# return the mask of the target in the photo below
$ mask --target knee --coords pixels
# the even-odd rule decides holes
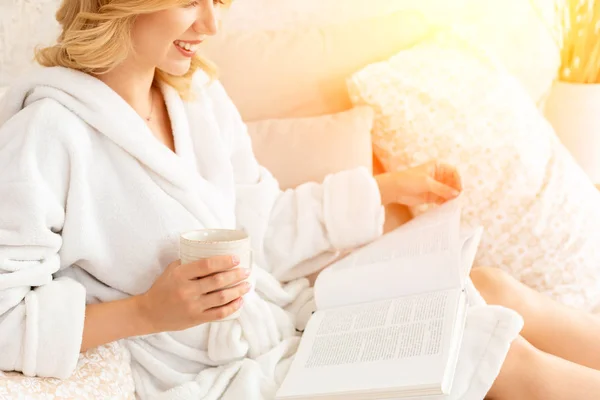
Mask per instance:
[[[519,335],[511,344],[507,357],[507,362],[510,364],[516,364],[522,367],[532,367],[538,363],[541,354],[540,350],[536,348],[523,337]],[[532,371],[536,368],[523,368],[528,371]]]
[[[548,398],[548,393],[545,393],[544,387],[547,383],[545,377],[546,365],[546,355],[521,336],[519,336],[511,345],[505,362],[512,370],[514,381],[519,387],[524,399],[544,399]]]
[[[541,398],[535,394],[539,379],[538,370],[543,366],[543,362],[541,352],[524,339],[520,335],[511,345],[505,359],[498,376],[486,398],[487,399],[524,399]]]
[[[485,267],[480,267],[472,270],[471,274],[471,278],[475,286],[488,304],[500,305],[505,306],[510,308],[518,298],[516,291],[515,280],[505,272],[497,268]]]

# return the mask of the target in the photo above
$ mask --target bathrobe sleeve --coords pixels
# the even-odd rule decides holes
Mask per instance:
[[[65,216],[64,204],[68,175],[68,160],[63,146],[52,138],[53,121],[67,122],[56,115],[52,118],[45,118],[45,100],[27,107],[0,128],[0,371],[22,371],[25,375],[66,378],[75,370],[81,345],[85,310],[85,289],[78,283],[68,278],[52,279],[60,266],[58,251],[61,246],[61,231]]]
[[[238,227],[245,229],[251,236],[255,249],[259,249],[258,260],[279,279],[288,279],[309,274],[324,266],[318,263],[300,265],[301,263],[327,251],[349,249],[368,243],[381,235],[385,216],[377,184],[367,169],[361,168],[328,175],[322,183],[306,183],[292,190],[281,191],[277,181],[265,168],[261,167],[254,156],[250,138],[240,115],[220,84],[214,83],[212,88],[223,110],[220,119],[224,129],[230,135],[231,157],[236,183],[236,212]],[[296,268],[302,271],[292,271]]]

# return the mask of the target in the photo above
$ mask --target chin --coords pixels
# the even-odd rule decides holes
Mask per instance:
[[[158,66],[158,68],[164,72],[173,76],[182,76],[186,74],[189,70],[191,66],[191,61],[187,60],[183,62],[176,62]]]

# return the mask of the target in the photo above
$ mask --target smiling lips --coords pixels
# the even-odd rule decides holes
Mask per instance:
[[[177,48],[184,56],[188,57],[192,57],[198,50],[201,41],[189,42],[187,42],[178,40],[174,42],[174,43]]]

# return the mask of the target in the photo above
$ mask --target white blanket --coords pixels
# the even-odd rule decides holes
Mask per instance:
[[[353,248],[381,235],[383,216],[377,185],[364,169],[329,176],[323,184],[310,183],[282,194],[274,177],[256,163],[245,128],[234,106],[218,83],[209,83],[204,73],[196,76],[194,100],[185,104],[171,87],[162,87],[173,128],[176,154],[155,139],[142,119],[114,91],[95,78],[71,70],[52,68],[14,85],[0,105],[0,355],[0,370],[17,370],[29,375],[65,377],[74,371],[81,342],[85,303],[113,300],[145,292],[167,264],[177,258],[179,232],[206,227],[243,228],[250,234],[256,254],[256,291],[246,301],[239,320],[201,325],[188,330],[128,339],[138,395],[143,399],[272,399],[299,341],[296,329],[299,315],[308,316],[311,291],[305,278],[282,285],[277,278],[294,274],[294,266],[326,250]],[[520,318],[507,310],[482,306],[471,311],[455,398],[481,399],[496,376],[509,344],[520,328]]]

